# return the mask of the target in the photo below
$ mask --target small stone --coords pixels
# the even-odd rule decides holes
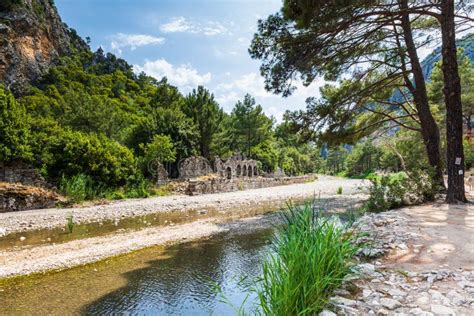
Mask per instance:
[[[318,316],[335,316],[337,315],[333,312],[328,310],[324,310],[318,314],[320,315]]]
[[[467,301],[467,299],[460,294],[454,290],[450,290],[447,294],[446,296],[450,301],[456,305],[461,305],[466,303]]]
[[[437,315],[456,315],[455,311],[451,308],[443,305],[442,305],[435,304],[431,305],[431,312]]]
[[[403,291],[396,288],[391,288],[393,289],[388,290],[388,293],[392,296],[399,296],[403,297],[407,295],[407,293]]]
[[[434,290],[432,290],[432,289],[428,291],[431,296],[432,300],[439,302],[442,304],[449,304],[450,302],[448,298],[444,296],[441,292]]]
[[[416,300],[416,304],[421,306],[425,306],[430,303],[430,298],[426,296],[422,296],[420,297]]]
[[[408,248],[408,246],[404,243],[402,243],[397,246],[397,247],[402,250],[407,250]]]
[[[380,300],[380,304],[385,307],[391,310],[395,309],[401,306],[401,303],[398,301],[393,299],[387,298],[383,298]]]
[[[330,301],[335,304],[338,305],[350,306],[354,306],[357,305],[357,302],[353,300],[348,299],[343,297],[337,296],[334,297],[330,299]]]
[[[22,241],[22,242],[26,240],[26,237],[22,236],[20,237],[20,241]]]
[[[363,289],[362,296],[365,298],[369,296],[373,293],[371,290],[367,289]]]
[[[4,228],[0,227],[0,237],[3,237],[7,235],[7,230]]]
[[[377,311],[377,315],[383,316],[388,315],[389,315],[389,311],[385,309],[381,309]]]
[[[420,308],[414,308],[410,310],[407,312],[411,315],[422,316],[433,316],[434,314],[430,312],[425,311]]]

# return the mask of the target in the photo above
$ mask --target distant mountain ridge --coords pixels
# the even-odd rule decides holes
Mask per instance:
[[[441,47],[438,47],[429,55],[422,61],[422,67],[424,76],[426,80],[429,80],[434,67],[437,62],[441,60]],[[468,35],[457,41],[457,47],[464,49],[464,54],[468,56],[473,63],[474,61],[474,33]]]

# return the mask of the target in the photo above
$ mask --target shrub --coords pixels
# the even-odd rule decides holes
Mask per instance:
[[[29,160],[31,157],[31,149],[29,145],[29,138],[30,134],[28,117],[25,108],[19,103],[18,103],[10,92],[4,89],[0,83],[0,161],[7,161],[16,159]]]
[[[81,202],[88,199],[93,199],[97,197],[97,190],[91,177],[83,174],[79,174],[70,178],[62,177],[59,186],[60,191],[68,197],[71,201],[76,203]]]
[[[307,205],[301,209],[290,207],[289,211],[284,214],[285,225],[278,230],[273,242],[275,254],[269,256],[263,263],[263,274],[257,285],[258,298],[262,313],[266,315],[317,315],[327,303],[334,290],[340,286],[343,280],[351,271],[353,257],[359,248],[353,244],[355,237],[343,228],[340,223],[330,219],[321,217],[311,206]]]
[[[343,188],[342,187],[338,187],[336,192],[339,196],[340,195],[343,193]]]
[[[407,173],[399,173],[386,176],[372,176],[369,180],[373,183],[369,190],[369,198],[364,205],[364,210],[371,212],[380,212],[405,205],[418,204],[434,199],[435,195],[439,189],[435,185],[429,171],[424,171],[416,169]]]
[[[55,128],[56,134],[44,135],[46,139],[38,137],[39,141],[44,142],[45,147],[41,153],[43,162],[43,166],[50,178],[56,179],[63,175],[67,178],[71,178],[77,175],[86,175],[92,178],[98,184],[110,187],[114,187],[123,186],[130,182],[134,182],[137,174],[137,164],[133,154],[129,149],[112,140],[109,139],[102,135],[90,134],[76,131],[64,130]],[[41,148],[38,144],[36,148]]]

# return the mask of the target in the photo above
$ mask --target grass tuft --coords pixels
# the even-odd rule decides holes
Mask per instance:
[[[341,286],[344,278],[350,273],[353,266],[353,258],[359,248],[354,243],[355,237],[342,226],[337,219],[323,217],[310,204],[300,208],[290,206],[288,211],[283,214],[285,225],[279,228],[273,242],[274,252],[263,262],[263,273],[256,287],[260,312],[265,315],[315,315],[322,311],[335,289]]]

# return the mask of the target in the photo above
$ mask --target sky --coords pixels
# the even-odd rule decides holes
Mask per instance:
[[[281,6],[281,0],[261,0],[257,1],[245,0],[174,0],[56,0],[55,2],[63,21],[76,30],[83,38],[90,37],[92,49],[103,48],[123,58],[133,65],[136,72],[143,71],[158,79],[165,75],[171,84],[178,86],[185,95],[201,84],[211,91],[224,110],[230,112],[237,101],[243,98],[246,93],[250,93],[263,108],[267,115],[272,115],[279,121],[286,109],[294,110],[304,108],[306,97],[319,95],[319,87],[322,81],[307,87],[300,86],[292,96],[285,98],[265,91],[263,80],[259,72],[260,61],[251,59],[247,51],[252,38],[257,29],[258,20],[278,11]]]

